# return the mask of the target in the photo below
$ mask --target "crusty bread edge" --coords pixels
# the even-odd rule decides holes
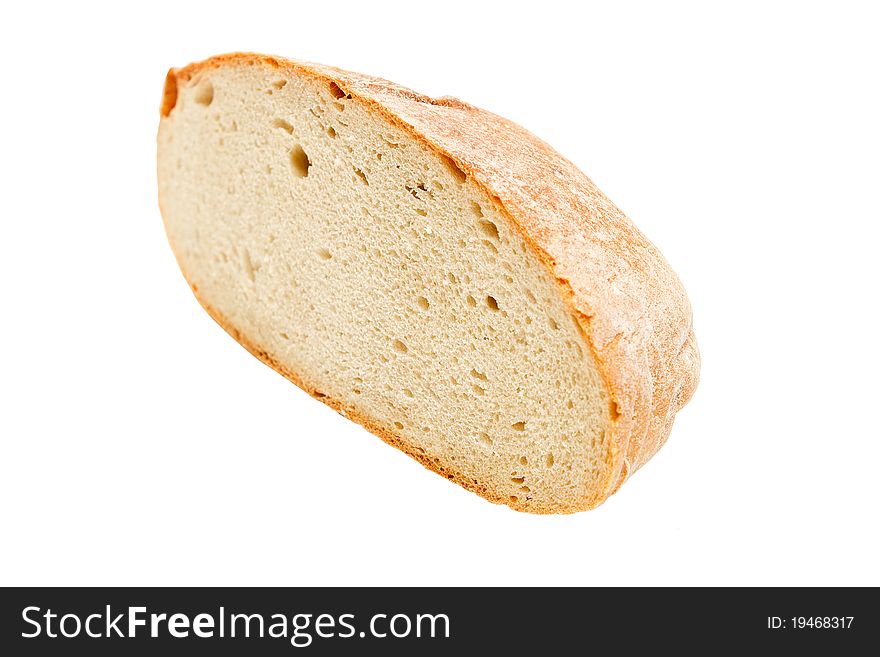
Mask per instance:
[[[387,81],[321,65],[253,53],[229,53],[167,71],[160,113],[163,118],[169,115],[177,100],[179,81],[187,82],[205,70],[228,65],[263,65],[310,78],[328,85],[334,91],[341,91],[379,114],[452,163],[493,200],[511,224],[536,253],[557,286],[568,308],[580,327],[609,394],[609,438],[604,481],[593,488],[593,495],[571,504],[542,505],[531,499],[529,504],[512,502],[495,494],[436,459],[432,459],[372,420],[342,406],[341,402],[325,395],[279,363],[228,322],[221,313],[204,302],[186,272],[182,270],[198,301],[213,319],[252,354],[320,401],[360,424],[389,444],[399,449],[435,472],[494,503],[507,505],[515,510],[541,514],[578,512],[595,508],[620,488],[623,482],[662,446],[671,428],[671,418],[660,430],[664,435],[651,436],[652,440],[632,445],[630,434],[639,426],[651,433],[651,405],[636,401],[628,422],[621,421],[618,398],[623,392],[627,364],[619,363],[596,348],[592,333],[592,316],[585,313],[569,280],[556,274],[554,257],[541,247],[521,220],[470,166],[427,137],[384,105],[372,98],[348,89],[343,76],[357,75],[373,84],[382,84],[393,94],[436,105],[468,109],[469,105],[454,98],[432,98]],[[699,378],[699,356],[691,329],[686,341],[695,358],[691,371],[678,372],[681,376],[675,410],[679,410],[692,396]]]

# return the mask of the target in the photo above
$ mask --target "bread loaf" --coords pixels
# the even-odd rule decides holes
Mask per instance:
[[[491,500],[528,513],[565,513],[594,508],[664,444],[676,413],[691,397],[698,378],[699,360],[686,292],[660,253],[579,169],[520,126],[454,98],[429,98],[384,80],[318,65],[253,54],[223,55],[167,73],[158,139],[159,199],[168,237],[186,279],[208,313],[249,351],[305,390],[441,475]]]

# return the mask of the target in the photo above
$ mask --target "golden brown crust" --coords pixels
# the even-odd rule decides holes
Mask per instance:
[[[318,80],[368,106],[401,127],[445,158],[496,201],[553,275],[571,311],[584,333],[609,390],[611,430],[607,477],[594,496],[573,508],[522,509],[535,512],[571,512],[595,507],[617,490],[624,480],[649,459],[667,439],[676,412],[691,398],[699,377],[699,356],[692,328],[690,304],[680,282],[660,253],[610,200],[578,168],[525,129],[501,117],[453,98],[432,99],[385,80],[325,66],[254,54],[237,53],[215,57],[169,73],[162,109],[163,117],[174,108],[177,80],[187,81],[202,70],[227,65],[262,65]],[[346,408],[347,414],[387,442],[398,447],[428,467],[495,502],[510,504],[418,451],[365,418],[359,418]],[[254,346],[210,308],[205,306],[215,319],[254,354],[315,397],[317,393]],[[339,411],[338,401],[317,397]]]
[[[163,117],[167,117],[173,109],[176,104],[178,91],[176,70],[172,69],[167,72],[164,88],[162,103],[159,114]]]

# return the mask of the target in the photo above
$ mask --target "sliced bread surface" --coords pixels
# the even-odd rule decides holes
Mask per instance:
[[[487,498],[521,511],[545,513],[582,511],[600,504],[664,443],[676,411],[689,399],[696,384],[699,361],[685,292],[660,253],[576,167],[519,126],[455,99],[432,99],[382,80],[317,65],[241,53],[218,57],[168,73],[160,123],[158,164],[160,203],[169,239],[185,277],[205,309],[246,348],[301,387],[440,474]]]

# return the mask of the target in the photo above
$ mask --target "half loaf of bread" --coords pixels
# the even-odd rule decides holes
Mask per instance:
[[[297,385],[445,477],[489,499],[526,512],[565,514],[600,504],[665,442],[676,412],[689,400],[697,382],[699,362],[686,292],[659,252],[580,170],[528,131],[498,116],[452,98],[429,98],[384,80],[319,65],[249,54],[223,55],[167,73],[158,139],[159,200],[169,239],[185,277],[205,310],[242,345]]]

